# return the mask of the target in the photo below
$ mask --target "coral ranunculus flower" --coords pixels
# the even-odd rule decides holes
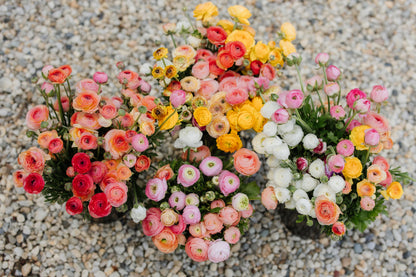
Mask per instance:
[[[152,237],[152,240],[155,245],[161,252],[166,253],[171,253],[175,251],[178,246],[178,237],[172,232],[170,228],[165,227],[160,233],[155,236]]]
[[[45,166],[45,163],[48,158],[49,160],[49,156],[44,152],[40,149],[35,147],[32,147],[25,151],[19,154],[18,158],[18,162],[26,171],[31,173],[33,172],[42,173]]]
[[[375,192],[376,190],[375,186],[366,179],[365,179],[358,183],[357,184],[357,193],[360,197],[367,196],[371,197]]]
[[[40,129],[41,125],[42,122],[48,120],[49,116],[49,112],[47,106],[43,105],[38,105],[29,110],[26,116],[26,124],[30,130],[36,130]]]
[[[125,131],[116,129],[114,129],[107,132],[107,133],[104,137],[105,140],[104,145],[104,149],[111,154],[114,159],[118,159],[125,153],[129,151],[131,147],[127,139]]]
[[[258,172],[259,168],[260,170],[261,163],[257,154],[253,151],[244,148],[237,150],[233,156],[234,160],[234,166],[237,171],[241,174],[248,176],[252,175]]]
[[[93,91],[84,91],[80,93],[79,93],[75,99],[73,101],[73,108],[76,110],[88,113],[93,113],[98,110],[101,97],[95,92]]]
[[[48,78],[51,82],[56,84],[60,84],[64,83],[66,79],[68,76],[66,71],[62,69],[58,68],[54,69],[51,69],[48,74]]]
[[[339,208],[337,204],[331,201],[325,196],[321,196],[317,197],[315,201],[315,211],[318,222],[322,225],[331,225],[337,222],[340,213],[341,213]]]

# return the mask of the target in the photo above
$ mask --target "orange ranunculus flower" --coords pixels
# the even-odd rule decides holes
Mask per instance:
[[[150,158],[144,155],[140,155],[137,159],[135,166],[135,168],[137,172],[141,172],[147,170],[150,166],[151,162]]]
[[[25,170],[26,171],[32,173],[36,172],[37,173],[42,173],[45,166],[45,162],[51,158],[44,152],[40,149],[35,147],[32,147],[27,150],[19,154],[18,158],[18,162]]]
[[[318,197],[317,197],[315,201],[315,209],[316,217],[318,221],[321,225],[331,225],[337,222],[340,213],[341,213],[339,208],[337,204],[329,200],[326,196],[322,195]]]
[[[30,130],[36,130],[40,129],[41,125],[42,122],[48,120],[49,116],[49,111],[46,105],[38,105],[29,110],[26,116],[26,124]]]
[[[86,90],[78,94],[76,98],[73,101],[73,108],[76,110],[88,113],[93,113],[98,110],[101,97],[95,92]]]
[[[178,237],[172,232],[170,228],[165,227],[160,233],[155,236],[152,237],[152,240],[155,245],[161,252],[166,253],[171,253],[175,251],[178,246]]]
[[[386,172],[382,169],[380,165],[374,164],[367,168],[367,179],[371,182],[375,183],[376,184],[383,182],[387,177],[387,176]]]
[[[39,134],[38,139],[38,144],[43,148],[48,148],[49,142],[53,139],[59,137],[57,131],[55,130],[51,130],[53,131],[46,131]]]
[[[116,170],[121,161],[122,160],[118,160],[110,159],[108,160],[104,160],[103,162],[106,166],[109,172],[110,171]]]
[[[113,159],[119,159],[123,154],[128,152],[129,151],[131,147],[127,139],[125,131],[116,129],[114,129],[107,132],[107,133],[104,137],[105,140],[104,145],[104,149],[112,155]]]
[[[102,179],[99,185],[101,190],[104,191],[107,186],[112,183],[117,183],[121,181],[121,180],[118,179],[117,172],[114,170],[107,172],[103,178]]]
[[[164,179],[168,180],[172,178],[174,175],[174,173],[172,169],[168,163],[167,165],[163,166],[156,171],[154,178]]]
[[[62,69],[58,68],[53,68],[55,69],[51,69],[48,74],[48,78],[51,82],[57,84],[63,84],[68,76],[66,71]]]
[[[221,150],[225,152],[229,152],[232,153],[236,151],[242,147],[242,142],[240,138],[237,133],[229,133],[231,134],[226,134],[221,136],[216,139],[217,147]]]
[[[216,61],[216,65],[220,68],[226,70],[234,65],[234,60],[230,52],[231,51],[223,50],[218,55]]]
[[[367,196],[371,197],[374,194],[376,190],[375,186],[366,179],[365,179],[357,183],[357,193],[360,197]]]
[[[154,96],[146,95],[148,96],[146,96],[142,99],[142,103],[141,104],[146,107],[149,111],[151,111],[157,106],[155,102],[156,97]]]
[[[131,177],[132,173],[130,169],[126,166],[120,166],[117,170],[117,175],[119,179],[125,181],[129,179]]]
[[[145,135],[148,136],[150,136],[155,133],[155,126],[153,122],[149,121],[143,121],[142,123],[141,121],[139,128],[140,126],[140,132]]]
[[[63,70],[66,76],[66,78],[70,76],[69,75],[72,73],[72,69],[70,65],[63,65],[58,68],[59,69]]]
[[[233,156],[234,160],[234,166],[237,171],[241,174],[247,176],[253,175],[253,174],[257,173],[260,168],[261,164],[258,155],[254,152],[245,148],[242,148],[235,152]]]

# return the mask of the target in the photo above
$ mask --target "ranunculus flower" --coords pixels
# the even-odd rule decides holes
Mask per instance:
[[[223,163],[222,163],[221,159],[211,156],[206,158],[200,163],[199,167],[203,174],[207,176],[214,176],[220,174],[221,171],[223,167]]]
[[[337,67],[333,65],[329,65],[326,69],[326,73],[328,81],[335,81],[340,77],[341,73],[341,72]]]
[[[366,196],[361,198],[360,203],[361,208],[366,211],[370,211],[374,209],[375,205],[375,201],[370,197]]]
[[[209,62],[203,61],[199,61],[193,65],[192,68],[192,75],[197,78],[202,80],[207,78],[210,72],[209,69]]]
[[[249,200],[247,195],[243,193],[238,193],[232,197],[232,207],[238,211],[244,211],[248,209],[249,209]]]
[[[48,73],[48,78],[52,83],[59,84],[63,84],[68,76],[65,71],[59,68],[52,68],[54,69],[50,69]]]
[[[99,85],[93,80],[91,79],[84,79],[76,83],[76,93],[79,93],[86,90],[91,91],[98,92]]]
[[[179,219],[179,215],[173,210],[168,208],[168,209],[163,210],[161,214],[161,221],[164,226],[169,227],[177,223]]]
[[[337,204],[329,200],[326,196],[322,195],[323,196],[318,196],[315,201],[315,212],[318,222],[322,225],[331,225],[335,223],[338,219],[341,212]]]
[[[278,124],[283,124],[287,122],[288,122],[289,118],[289,114],[287,110],[283,108],[278,108],[271,116],[272,121]]]
[[[154,236],[158,234],[164,229],[164,225],[162,223],[160,219],[161,215],[161,212],[159,208],[149,208],[146,213],[146,217],[142,222],[143,233],[147,236]]]
[[[89,203],[88,208],[90,215],[94,218],[99,218],[107,216],[111,213],[112,206],[111,205],[108,201],[106,196],[105,193],[97,193],[91,197],[91,199]]]
[[[362,98],[363,99],[358,99],[354,104],[354,109],[361,114],[365,114],[369,112],[371,107],[371,103],[368,99]]]
[[[88,129],[98,130],[101,126],[99,121],[100,117],[101,116],[97,113],[91,113],[93,114],[82,112],[75,112],[71,117],[71,126],[80,125],[80,127]],[[91,132],[90,130],[86,130],[87,132]],[[110,124],[111,126],[111,122],[110,120]],[[75,138],[72,139],[76,140]]]
[[[229,227],[224,233],[224,237],[225,241],[231,244],[236,244],[239,240],[241,235],[240,230],[236,227]]]
[[[231,193],[232,193],[238,189],[240,185],[240,179],[233,173],[229,171],[225,170],[224,169],[219,176],[219,187],[222,193],[226,196],[227,196]]]
[[[120,72],[118,76],[117,77],[121,85],[122,84],[127,84],[132,83],[136,81],[140,81],[140,77],[139,77],[138,73],[135,72],[130,70],[125,70],[121,72]]]
[[[365,144],[371,146],[376,146],[379,144],[380,140],[380,134],[373,128],[365,130],[365,134],[364,141],[365,139]]]
[[[277,208],[278,201],[275,195],[274,188],[270,186],[269,186],[262,191],[261,196],[261,201],[264,207],[268,210],[273,210]]]
[[[23,185],[24,180],[28,174],[23,170],[18,170],[13,173],[13,180],[15,184],[16,187],[23,187],[24,183]]]
[[[73,215],[79,214],[82,213],[83,209],[83,205],[81,199],[80,199],[77,197],[73,196],[67,201],[65,207],[68,214]]]
[[[50,152],[56,154],[61,152],[63,148],[63,143],[62,139],[58,138],[54,138],[49,142],[48,149]]]
[[[93,76],[93,80],[97,83],[99,84],[103,84],[107,83],[108,79],[108,77],[106,73],[102,72],[95,72]]]
[[[118,182],[116,183],[112,183],[105,187],[104,193],[105,193],[110,204],[114,207],[119,207],[124,204],[127,200],[127,198],[128,188],[126,184],[122,182]]]
[[[88,173],[92,178],[94,183],[100,183],[108,171],[106,165],[102,162],[98,161],[94,161],[91,165],[91,167]]]
[[[208,259],[212,262],[217,263],[222,262],[228,259],[230,255],[230,247],[228,243],[224,241],[220,240],[216,240],[218,241],[211,242],[208,249]]]
[[[96,149],[98,146],[98,140],[96,136],[88,132],[84,132],[79,139],[78,144],[78,145],[81,149],[86,150]]]
[[[51,140],[55,138],[59,137],[57,131],[55,130],[51,130],[53,131],[47,131],[43,132],[38,135],[38,139],[37,141],[40,146],[40,147],[44,148],[48,148],[48,146]]]
[[[68,112],[69,110],[69,98],[66,96],[61,96],[61,100],[60,101],[62,105],[62,108],[64,112]],[[59,103],[58,99],[54,102],[53,107],[55,111],[59,111],[60,110]]]
[[[375,102],[377,103],[381,103],[387,100],[389,95],[389,93],[386,88],[380,85],[375,85],[377,86],[374,86],[370,94],[370,98]]]
[[[263,64],[260,69],[260,78],[264,77],[268,80],[273,81],[276,76],[276,71],[274,67],[271,64],[267,63],[265,64]],[[267,87],[263,87],[266,89],[267,89]]]
[[[227,33],[224,30],[224,29],[219,26],[210,26],[207,30],[207,37],[209,41],[213,44],[217,46],[224,45],[227,37]]]
[[[379,165],[384,171],[388,171],[390,167],[389,163],[388,163],[387,159],[383,158],[385,157],[380,156],[376,156],[373,160],[373,164]]]
[[[33,172],[42,173],[44,169],[45,165],[46,159],[49,159],[45,152],[44,153],[41,149],[34,147],[32,147],[25,151],[19,154],[18,158],[18,162],[26,171],[31,173]]]
[[[295,109],[299,108],[302,105],[304,97],[302,91],[298,90],[292,90],[288,92],[286,96],[286,103],[288,107],[288,108]]]
[[[324,91],[327,95],[331,97],[332,96],[336,95],[340,90],[339,84],[335,82],[330,82],[324,86]]]
[[[205,215],[203,219],[205,227],[208,233],[212,235],[215,234],[220,233],[223,228],[223,222],[222,222],[217,214],[209,213]]]
[[[363,119],[363,124],[370,126],[372,128],[373,128],[379,132],[379,134],[383,134],[389,131],[389,124],[386,118],[381,115],[374,112],[368,112]]]
[[[346,98],[347,104],[351,109],[355,109],[354,104],[358,99],[366,99],[367,95],[362,91],[357,88],[352,90],[347,94]]]
[[[95,188],[92,177],[90,175],[86,174],[77,174],[72,181],[72,191],[74,195],[74,196],[78,197],[83,201],[87,201],[93,196]]]
[[[154,177],[156,178],[169,180],[173,177],[174,173],[172,169],[168,163],[167,165],[163,166],[157,170]]]
[[[315,58],[315,63],[318,65],[323,66],[327,64],[329,59],[329,55],[326,53],[318,53],[316,57]]]
[[[338,143],[336,148],[337,152],[338,153],[346,157],[352,155],[354,151],[354,147],[353,143],[349,140],[343,140]]]
[[[23,181],[23,187],[26,192],[33,194],[38,194],[43,190],[45,183],[43,178],[40,174],[36,172],[32,172],[25,177]]]
[[[142,152],[148,149],[149,145],[149,144],[148,140],[146,136],[142,134],[138,134],[131,138],[131,144],[133,148],[134,149],[139,152]]]
[[[252,217],[251,216],[253,213],[253,208],[251,204],[249,204],[249,206],[247,210],[241,211],[239,212],[241,216],[241,217],[246,218]]]
[[[253,175],[253,174],[257,173],[260,168],[261,164],[258,155],[254,152],[245,148],[242,148],[235,152],[233,156],[234,160],[234,166],[237,171],[241,174],[247,176]]]
[[[46,77],[48,77],[49,71],[54,68],[52,65],[45,65],[42,69],[42,74]]]
[[[49,117],[49,113],[48,108],[44,105],[38,105],[29,110],[26,116],[26,124],[28,128],[32,130],[36,130],[40,129],[41,125],[42,122],[48,120]]]
[[[198,207],[191,205],[187,205],[183,210],[182,214],[185,224],[194,224],[198,223],[201,219],[201,215],[200,211]]]
[[[339,236],[343,236],[345,234],[346,228],[343,222],[335,222],[332,227],[332,230],[335,235]]]
[[[186,99],[186,92],[182,90],[174,90],[173,92],[172,90],[169,100],[173,107],[177,108],[185,103]]]
[[[230,52],[226,50],[222,50],[218,55],[216,61],[216,65],[220,68],[224,70],[226,70],[234,65],[234,60]]]
[[[76,153],[72,158],[71,163],[77,173],[81,173],[82,174],[87,173],[91,168],[91,161],[89,156],[85,153],[79,152],[81,153]]]
[[[142,205],[136,205],[138,206],[134,206],[131,210],[130,215],[132,219],[135,223],[138,223],[144,219],[145,219],[146,215],[146,208]]]
[[[211,153],[208,147],[204,145],[203,145],[199,147],[198,147],[195,152],[193,149],[187,149],[187,151],[183,152],[182,157],[181,155],[182,160],[188,160],[192,162],[199,162],[206,158],[207,157],[211,156]],[[189,154],[188,156],[188,152],[190,152]],[[188,158],[189,155],[189,160]]]
[[[184,187],[188,187],[193,185],[194,184],[199,180],[200,176],[200,172],[197,168],[193,166],[188,164],[184,164],[180,168],[179,167],[177,180],[178,184],[182,184]]]
[[[187,226],[184,221],[183,216],[179,214],[178,217],[178,221],[174,225],[170,226],[170,228],[174,234],[179,235],[183,233],[186,229]]]
[[[229,92],[227,92],[225,99],[229,104],[234,105],[240,104],[244,102],[248,99],[248,94],[246,90],[236,88]]]
[[[328,166],[329,165],[330,170],[336,173],[340,173],[343,170],[345,162],[343,157],[340,155],[331,155],[327,161]]]
[[[219,214],[218,215],[219,217],[222,221],[224,225],[228,226],[233,225],[238,219],[239,221],[239,213],[233,208],[229,206],[226,206],[221,209]]]
[[[196,148],[202,146],[202,140],[201,142],[202,135],[203,133],[196,127],[189,127],[189,126],[182,129],[179,132],[179,138],[175,141],[174,146],[176,148],[183,148],[187,147]]]
[[[246,53],[246,48],[242,42],[238,41],[233,41],[226,44],[225,47],[230,53],[234,60],[237,60],[243,57]]]
[[[203,96],[206,100],[210,100],[213,95],[217,92],[219,88],[219,84],[216,80],[208,79],[206,80],[201,80],[200,88],[197,93],[196,95]]]
[[[105,105],[100,108],[100,113],[104,118],[108,119],[112,119],[116,117],[118,115],[116,106],[115,105],[110,103]]]
[[[188,256],[193,260],[197,262],[202,262],[208,260],[208,243],[204,240],[201,238],[191,237],[187,242],[185,246],[185,250]]]
[[[337,106],[332,106],[330,109],[330,115],[334,118],[338,120],[344,117],[345,117],[346,113],[343,107],[339,105],[335,105]]]
[[[175,191],[177,192],[173,192],[169,198],[169,205],[173,208],[177,209],[178,210],[182,210],[185,206],[185,200],[186,196],[185,193],[184,193],[180,191]]]
[[[119,159],[123,154],[128,152],[131,148],[126,136],[126,132],[123,130],[113,129],[109,131],[108,131],[104,137],[105,140],[104,145],[104,149],[111,154],[113,159]]]
[[[302,157],[299,157],[296,161],[296,163],[298,170],[303,171],[307,169],[308,167],[308,160]]]
[[[145,193],[148,198],[154,201],[158,202],[164,198],[167,190],[167,183],[165,179],[154,178],[149,180],[146,185]]]
[[[80,92],[73,101],[72,105],[74,109],[80,111],[88,113],[93,113],[98,110],[101,97],[94,91],[90,91],[86,90],[87,91]]]
[[[221,199],[216,199],[218,200],[214,200],[213,203],[212,201],[210,206],[212,210],[213,209],[220,207],[221,208],[225,207],[225,202]]]

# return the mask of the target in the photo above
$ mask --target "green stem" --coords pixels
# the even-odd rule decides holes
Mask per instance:
[[[318,90],[316,90],[318,96],[321,104],[322,110],[323,108],[323,113],[325,113],[325,110],[324,105],[322,99]]]
[[[338,87],[339,85],[339,90],[337,102],[337,104],[338,106],[341,98],[341,87],[339,81],[337,81]]]
[[[369,158],[370,153],[370,149],[369,148],[366,152],[366,155],[364,156],[364,160],[362,160],[362,163],[364,167],[367,162]]]
[[[302,92],[305,93],[304,86],[303,87],[303,82],[300,71],[299,67],[296,63],[295,66],[298,76],[301,87]]]
[[[302,120],[300,115],[298,109],[295,109],[295,112],[297,116],[296,120],[301,124],[299,125],[302,125],[307,132],[308,130],[308,133],[314,133],[313,129],[304,121]]]
[[[59,83],[57,86],[56,84],[57,98],[58,98],[59,110],[60,115],[62,124],[65,125],[66,125],[66,123],[63,110],[61,99],[61,95]]]
[[[172,33],[170,33],[170,36],[172,40],[174,47],[177,48],[176,42]]]
[[[353,119],[357,113],[356,111],[353,111],[353,114],[348,121],[345,126],[345,129],[347,129],[349,124],[350,124]]]

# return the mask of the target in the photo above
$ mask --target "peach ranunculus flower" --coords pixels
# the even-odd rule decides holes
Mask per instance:
[[[131,148],[126,136],[126,132],[122,130],[114,129],[107,132],[107,133],[104,137],[105,140],[104,145],[104,149],[111,154],[114,159],[119,159],[123,154],[128,152]]]
[[[369,196],[369,197],[373,196],[376,190],[375,185],[371,183],[366,179],[365,179],[357,183],[357,192],[358,196],[362,197],[365,196]]]
[[[53,131],[46,131],[39,134],[38,139],[38,143],[41,147],[47,149],[49,144],[52,139],[57,138],[59,137],[57,131],[55,130],[51,130]]]
[[[220,232],[223,228],[223,223],[217,214],[209,213],[204,216],[204,223],[208,233],[211,234],[215,234]]]
[[[174,58],[177,57],[182,56],[186,58],[186,60],[192,60],[195,58],[196,54],[196,52],[194,48],[188,45],[180,45],[182,46],[178,46],[173,52],[172,55]]]
[[[50,159],[49,155],[48,155],[40,149],[35,147],[32,147],[25,151],[19,154],[18,159],[18,163],[23,167],[25,171],[32,173],[42,173],[45,166],[45,162]]]
[[[160,233],[155,236],[152,237],[152,240],[155,245],[161,252],[166,253],[171,253],[175,251],[178,246],[178,237],[172,232],[170,228],[165,227]]]
[[[71,117],[71,124],[72,126],[76,125],[80,125],[81,127],[94,130],[98,130],[101,126],[99,123],[99,119],[100,115],[98,113],[94,113],[76,112]]]
[[[233,156],[234,160],[234,166],[237,171],[243,175],[248,176],[252,175],[258,172],[259,168],[260,170],[261,163],[257,154],[253,151],[249,150],[245,148],[242,148],[235,152]]]
[[[90,90],[87,90],[80,92],[77,96],[73,101],[73,108],[76,110],[88,113],[93,113],[98,110],[101,97],[95,92]]]
[[[90,91],[98,92],[99,86],[93,79],[84,79],[78,82],[77,81],[75,88],[76,88],[76,92],[77,94],[79,93],[87,90]]]
[[[261,201],[264,207],[268,210],[273,210],[277,208],[278,202],[278,201],[275,194],[274,189],[272,186],[269,186],[262,191],[261,196]]]
[[[197,262],[201,262],[209,260],[208,259],[208,246],[209,248],[208,242],[200,238],[191,237],[186,243],[185,248],[185,250],[188,256],[193,260]]]
[[[163,166],[156,171],[154,178],[164,179],[168,180],[172,178],[174,175],[174,173],[172,169],[168,163],[167,165]]]
[[[217,138],[222,135],[229,133],[230,129],[230,124],[226,116],[222,115],[216,115],[207,126],[207,131],[211,137],[216,138]]]
[[[317,197],[315,201],[315,209],[316,217],[318,221],[321,225],[331,225],[337,222],[340,213],[341,213],[339,208],[337,204],[331,201],[325,196],[321,196]]]
[[[205,226],[204,222],[200,222],[189,226],[189,231],[192,236],[198,238],[204,238],[209,236],[205,227]]]
[[[43,105],[38,105],[29,110],[26,116],[26,124],[30,130],[36,130],[40,129],[41,125],[42,122],[48,120],[49,116],[49,112],[47,106]]]
[[[380,165],[374,164],[367,168],[367,177],[369,181],[374,183],[377,184],[383,182],[387,177],[387,176],[386,172],[382,169]]]

